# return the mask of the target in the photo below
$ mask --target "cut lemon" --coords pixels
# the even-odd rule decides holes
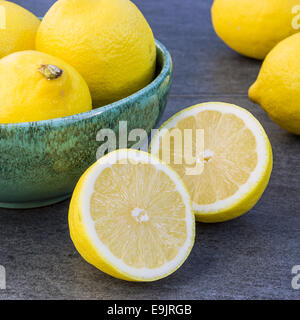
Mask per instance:
[[[261,197],[268,183],[272,169],[272,149],[268,138],[263,128],[256,118],[246,110],[237,106],[225,103],[212,102],[197,105],[183,110],[175,115],[165,123],[161,127],[152,140],[150,148],[152,154],[162,158],[163,152],[170,152],[170,166],[180,175],[191,194],[196,220],[203,222],[222,222],[238,217],[251,209]],[[185,129],[189,129],[193,132],[192,139],[192,154],[196,162],[202,162],[203,170],[196,175],[188,174],[187,168],[191,166],[186,164],[184,150],[189,149],[182,146],[179,142],[175,143],[175,138],[170,140],[169,144],[163,144],[163,136],[167,133],[171,138],[173,129],[180,129],[182,143],[186,144],[184,137]],[[202,129],[204,135],[203,150],[197,150],[196,136],[197,129]],[[169,150],[163,150],[162,146]],[[178,161],[181,157],[182,161]]]
[[[195,221],[190,197],[180,177],[169,167],[156,158],[147,153],[135,150],[121,149],[110,153],[100,159],[83,174],[76,187],[71,202],[69,213],[70,234],[75,246],[84,259],[101,270],[117,278],[132,281],[153,281],[164,277],[175,271],[185,260],[189,254],[194,243]]]

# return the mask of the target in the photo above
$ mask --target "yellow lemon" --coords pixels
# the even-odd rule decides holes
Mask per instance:
[[[17,51],[30,50],[35,48],[35,40],[36,32],[41,21],[34,15],[30,12],[18,5],[14,3],[7,1],[0,1],[0,58]]]
[[[88,83],[92,95],[94,106],[101,106],[123,98],[135,92],[149,84],[154,76],[156,61],[156,49],[153,34],[147,22],[142,14],[134,4],[128,0],[59,0],[50,9],[42,21],[37,34],[36,49],[62,58],[78,70]]]
[[[195,224],[190,197],[178,175],[170,168],[154,157],[147,153],[131,149],[122,149],[110,153],[99,160],[85,172],[76,186],[71,202],[69,212],[69,224],[71,237],[75,246],[84,259],[104,272],[121,279],[132,281],[152,281],[165,277],[178,269],[188,256],[194,243]]]
[[[215,0],[212,9],[212,19],[215,30],[219,37],[230,47],[234,50],[246,56],[258,59],[263,59],[267,54],[277,43],[298,31],[300,26],[299,21],[299,1],[295,0],[287,0],[283,1],[279,0]]]
[[[28,50],[14,53],[5,57],[0,60],[0,123],[13,123],[44,120],[67,116],[91,110],[92,106],[90,93],[87,84],[78,72],[72,67],[63,61],[57,58],[44,53]]]
[[[251,113],[244,109],[234,105],[216,102],[200,104],[183,110],[164,123],[151,142],[151,153],[161,158],[164,151],[172,155],[170,164],[183,180],[191,195],[194,209],[197,220],[203,222],[221,222],[235,218],[247,212],[258,202],[268,183],[272,169],[272,151],[270,143],[264,129]],[[163,144],[163,138],[168,132],[169,136],[175,128],[181,133],[179,142],[174,140],[168,144]],[[192,153],[195,159],[195,164],[187,163],[185,153],[188,148],[192,148]],[[189,130],[193,133],[191,146],[188,145],[189,139],[183,139],[183,147],[181,142],[182,138]],[[196,141],[197,129],[204,134],[204,141],[202,145]],[[188,171],[198,163],[202,163],[203,169],[192,174]]]
[[[255,83],[249,88],[249,96],[251,100],[261,105],[263,109],[267,112],[271,119],[283,128],[294,134],[300,134],[300,64],[299,60],[300,44],[300,33],[288,38],[279,43],[267,56],[263,64],[257,79]]]

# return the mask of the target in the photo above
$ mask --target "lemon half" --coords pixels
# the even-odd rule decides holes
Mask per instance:
[[[194,242],[195,224],[190,197],[184,185],[178,175],[170,168],[149,154],[141,151],[123,149],[108,154],[99,160],[87,170],[76,186],[71,202],[69,213],[70,234],[75,246],[84,259],[101,270],[117,278],[133,281],[153,281],[164,277],[175,271],[185,260],[189,254]]]
[[[255,117],[246,110],[231,104],[214,102],[200,104],[183,110],[164,123],[152,140],[150,148],[152,154],[162,157],[162,144],[161,135],[162,129],[192,129],[193,133],[197,129],[204,129],[204,150],[202,150],[202,160],[205,167],[200,175],[187,175],[187,167],[183,157],[181,165],[175,162],[172,156],[170,166],[181,176],[191,195],[196,219],[203,222],[222,222],[238,217],[251,209],[260,198],[268,183],[272,168],[272,149],[268,138],[263,128]],[[176,149],[173,141],[170,145],[170,155],[181,154]],[[193,150],[194,155],[198,154],[197,150]],[[193,143],[194,148],[197,143]]]

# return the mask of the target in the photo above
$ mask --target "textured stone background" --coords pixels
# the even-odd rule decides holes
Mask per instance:
[[[135,0],[148,20],[157,38],[165,44],[172,54],[175,69],[173,87],[167,108],[162,121],[185,107],[204,101],[223,101],[237,104],[250,110],[261,122],[265,128],[273,145],[274,157],[274,169],[269,186],[260,201],[251,212],[233,222],[211,225],[197,224],[197,233],[195,246],[189,258],[180,270],[168,278],[154,283],[136,284],[118,280],[104,274],[85,262],[76,251],[69,237],[67,221],[68,201],[45,208],[21,211],[0,209],[0,265],[6,266],[7,276],[7,290],[0,290],[0,299],[254,299],[300,299],[300,291],[293,290],[291,286],[291,270],[293,266],[300,263],[300,159],[300,138],[289,134],[271,122],[262,110],[247,99],[247,89],[256,78],[261,62],[242,57],[229,49],[215,35],[211,25],[210,14],[211,0],[151,0]],[[46,0],[14,0],[41,17],[54,1]]]

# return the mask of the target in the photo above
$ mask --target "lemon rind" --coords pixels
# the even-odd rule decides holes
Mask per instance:
[[[214,204],[202,205],[193,202],[193,207],[197,221],[208,222],[220,222],[229,220],[241,215],[252,208],[256,202],[246,205],[247,200],[251,202],[255,195],[250,196],[255,189],[260,195],[257,200],[259,199],[268,183],[272,169],[273,162],[272,149],[268,138],[262,126],[256,118],[248,110],[232,104],[220,102],[204,102],[182,110],[163,123],[152,139],[149,149],[149,152],[154,155],[157,155],[159,148],[159,136],[160,130],[173,128],[180,120],[207,110],[218,111],[224,114],[228,113],[237,115],[244,121],[245,126],[249,128],[255,137],[257,145],[257,150],[259,161],[256,167],[245,184],[239,188],[239,191],[232,196],[224,200],[220,200]]]
[[[176,172],[157,158],[148,153],[131,149],[122,149],[110,153],[97,161],[84,175],[80,180],[78,184],[79,192],[76,186],[74,201],[70,207],[69,224],[70,222],[71,237],[77,249],[86,260],[108,274],[121,279],[131,281],[154,281],[166,277],[178,269],[184,262],[188,256],[194,244],[195,232],[195,218],[193,214],[191,199],[184,183]],[[129,159],[144,161],[143,160],[151,161],[156,167],[164,171],[172,180],[175,184],[178,191],[181,195],[186,207],[187,238],[185,244],[180,250],[178,255],[170,262],[159,268],[151,269],[145,268],[141,269],[130,267],[124,263],[121,259],[116,258],[97,236],[92,219],[89,214],[90,210],[90,198],[94,190],[94,185],[97,178],[101,171],[113,164],[116,159],[122,159],[125,154],[129,156]],[[88,250],[84,250],[82,246],[77,245],[79,240],[76,237],[74,230],[74,222],[72,216],[78,214],[77,220],[81,220],[80,228],[87,243]],[[75,208],[79,208],[75,214]],[[91,250],[93,252],[88,255]],[[136,157],[139,154],[140,158]]]

